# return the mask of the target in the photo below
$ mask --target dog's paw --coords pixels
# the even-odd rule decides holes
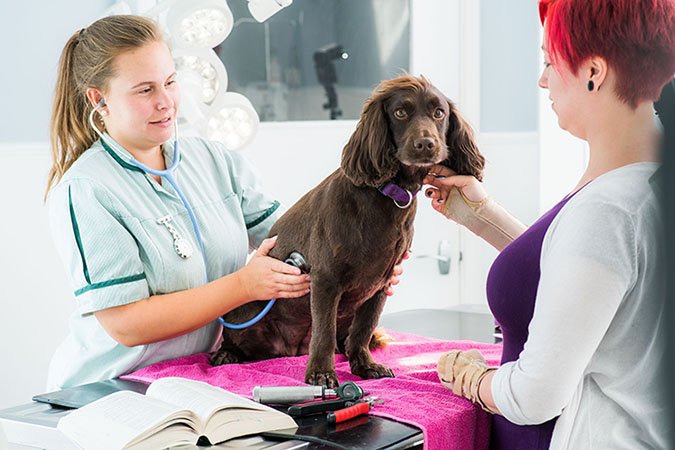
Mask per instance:
[[[352,373],[364,379],[375,379],[387,377],[394,378],[395,376],[392,370],[385,366],[375,363],[367,365],[357,365],[352,368]]]
[[[237,363],[240,362],[240,358],[234,354],[228,351],[217,351],[211,355],[209,362],[213,366],[217,366],[225,364]]]
[[[317,370],[312,372],[307,372],[305,376],[305,382],[312,385],[319,386],[324,386],[327,388],[335,388],[339,386],[339,382],[335,370],[329,370],[321,371]]]

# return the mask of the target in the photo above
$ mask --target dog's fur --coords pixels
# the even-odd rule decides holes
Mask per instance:
[[[301,298],[279,300],[267,315],[255,325],[243,330],[224,329],[222,347],[210,358],[213,365],[310,353],[305,376],[306,383],[334,387],[339,384],[334,367],[335,350],[348,356],[352,373],[363,378],[393,377],[391,370],[374,362],[369,349],[379,345],[378,336],[373,334],[386,299],[385,290],[393,271],[411,245],[416,204],[415,199],[408,208],[398,208],[393,200],[379,192],[377,188],[391,181],[414,193],[418,192],[430,165],[440,163],[462,174],[470,174],[482,180],[484,160],[473,140],[473,132],[458,113],[453,103],[423,78],[406,75],[381,83],[366,102],[356,129],[343,150],[341,166],[288,210],[271,229],[270,236],[279,235],[270,255],[283,260],[293,251],[300,251],[311,267],[311,293]],[[247,304],[227,314],[225,321],[240,323],[256,315],[267,302],[259,301]]]

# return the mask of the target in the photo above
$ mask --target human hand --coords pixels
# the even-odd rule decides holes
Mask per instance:
[[[399,284],[400,280],[400,276],[401,276],[403,272],[402,263],[401,263],[394,266],[392,277],[390,279],[388,284],[385,289],[385,293],[387,296],[391,296],[395,293],[392,286]],[[408,259],[411,251],[406,251],[403,256],[402,260]]]
[[[242,285],[249,299],[253,300],[277,298],[296,298],[306,295],[310,290],[310,275],[302,274],[299,268],[267,256],[276,243],[276,236],[263,241],[244,268],[238,271]]]
[[[469,397],[471,390],[471,382],[476,378],[476,374],[480,375],[489,368],[488,367],[482,354],[477,349],[471,349],[466,351],[452,350],[441,355],[437,365],[437,370],[440,381],[447,388],[451,390],[457,395]]]
[[[448,194],[453,187],[457,187],[468,201],[479,203],[488,197],[482,185],[475,177],[467,175],[456,175],[456,173],[447,167],[439,165],[435,165],[430,168],[428,175],[424,179],[422,183],[433,186],[425,190],[425,195],[431,199],[432,207],[437,211],[443,213]]]

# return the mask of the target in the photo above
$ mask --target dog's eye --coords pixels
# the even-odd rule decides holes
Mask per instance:
[[[402,119],[406,118],[407,114],[405,110],[403,108],[399,108],[394,111],[394,116],[398,119]]]
[[[440,119],[444,117],[445,116],[445,112],[440,108],[439,108],[434,111],[433,116],[436,119]]]

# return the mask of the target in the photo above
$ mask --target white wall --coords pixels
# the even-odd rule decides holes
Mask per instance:
[[[33,142],[48,140],[48,125],[53,88],[56,77],[57,62],[62,48],[69,36],[77,30],[86,26],[103,13],[113,0],[44,1],[40,0],[0,0],[0,53],[2,60],[0,75],[0,85],[3,89],[0,98],[0,142]]]
[[[48,360],[58,344],[65,336],[68,315],[73,308],[74,296],[65,279],[65,273],[53,244],[42,199],[50,160],[47,143],[34,144],[0,144],[0,167],[4,169],[0,181],[0,192],[4,192],[0,228],[0,235],[5,238],[0,265],[0,300],[3,312],[0,316],[0,356],[4,370],[0,371],[0,408],[30,401],[31,396],[45,389]]]

